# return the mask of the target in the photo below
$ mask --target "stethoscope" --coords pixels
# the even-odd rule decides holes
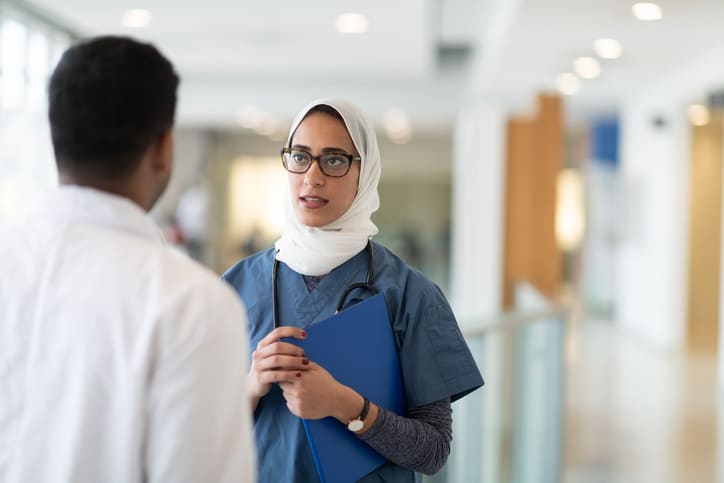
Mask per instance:
[[[375,296],[378,292],[372,285],[374,259],[373,250],[370,241],[367,242],[366,249],[368,256],[368,264],[367,275],[365,281],[350,284],[344,291],[341,296],[337,305],[335,314],[342,310],[347,298],[352,291],[356,289],[361,289],[369,291]],[[273,320],[274,328],[279,328],[279,316],[278,289],[277,284],[278,260],[275,258],[273,262],[272,281],[273,303]]]

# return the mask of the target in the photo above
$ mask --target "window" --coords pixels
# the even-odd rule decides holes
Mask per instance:
[[[27,12],[23,12],[8,6],[0,5],[0,217],[15,217],[40,189],[53,185],[58,181],[52,150],[46,112],[47,108],[46,89],[48,78],[61,54],[71,42],[72,35],[67,31]]]

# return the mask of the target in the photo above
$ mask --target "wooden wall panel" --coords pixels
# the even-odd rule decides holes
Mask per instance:
[[[691,155],[689,242],[688,312],[687,337],[689,349],[696,351],[716,352],[718,344],[721,221],[723,141],[724,131],[721,113],[715,113],[707,125],[692,128]]]
[[[517,280],[527,280],[546,296],[553,299],[559,295],[562,275],[562,257],[555,240],[555,211],[556,179],[563,163],[564,147],[562,105],[559,96],[540,95],[538,99],[538,109],[535,117],[531,119],[510,119],[507,124],[506,187],[503,305],[507,308],[512,305],[512,285]]]

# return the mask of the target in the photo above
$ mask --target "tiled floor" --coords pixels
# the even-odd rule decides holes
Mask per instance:
[[[717,421],[716,375],[715,355],[666,353],[649,348],[623,334],[607,322],[590,321],[572,329],[567,352],[568,377],[566,393],[566,417],[564,463],[564,483],[724,483],[721,477],[717,480],[717,461],[721,462],[721,450],[717,448]]]

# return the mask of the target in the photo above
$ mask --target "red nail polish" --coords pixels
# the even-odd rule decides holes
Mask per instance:
[[[300,373],[302,372],[297,372],[296,375],[297,378],[300,378],[302,374]]]
[[[306,359],[302,359],[302,363],[303,365],[307,365],[309,364],[309,360],[305,358]]]
[[[301,333],[301,337],[302,337],[306,338],[307,334],[306,331],[302,330]]]

